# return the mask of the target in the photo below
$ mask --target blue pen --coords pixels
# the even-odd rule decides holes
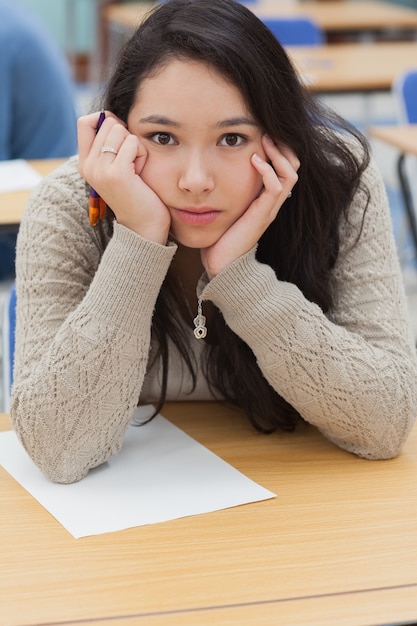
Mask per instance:
[[[104,201],[95,190],[91,186],[90,190],[89,211],[89,217],[91,225],[96,226],[99,220],[102,220],[104,217],[106,206]],[[100,129],[102,124],[105,118],[105,112],[101,110],[99,117],[96,129],[96,134]]]

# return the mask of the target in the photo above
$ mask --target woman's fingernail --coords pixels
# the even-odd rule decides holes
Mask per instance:
[[[270,145],[275,145],[273,141],[269,135],[265,135],[264,137],[265,137],[266,142]]]
[[[256,153],[253,154],[253,159],[256,163],[261,164],[264,162],[262,158]]]

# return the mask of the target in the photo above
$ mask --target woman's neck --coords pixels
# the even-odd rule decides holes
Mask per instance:
[[[199,280],[204,271],[200,255],[200,250],[195,248],[189,248],[177,243],[178,249],[171,264],[170,271],[175,278],[177,284],[182,293],[182,297],[184,305],[183,310],[180,312],[186,321],[191,323],[197,312],[197,301],[196,288]]]

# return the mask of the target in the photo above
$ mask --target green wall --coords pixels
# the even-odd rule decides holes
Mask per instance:
[[[96,20],[95,16],[96,6],[96,0],[17,0],[22,4],[28,7],[41,18],[57,42],[61,49],[69,53],[74,52],[87,53],[94,49],[96,38],[95,26]]]

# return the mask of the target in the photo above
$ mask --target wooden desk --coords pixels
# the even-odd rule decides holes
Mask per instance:
[[[22,215],[28,199],[32,190],[26,190],[20,191],[4,193],[0,193],[0,230],[18,226],[20,223]],[[41,175],[45,175],[51,172],[59,165],[65,161],[65,159],[45,159],[41,160],[28,161],[33,166]]]
[[[306,15],[315,21],[325,32],[327,36],[338,34],[359,34],[359,35],[398,31],[407,31],[414,35],[417,31],[417,10],[393,4],[377,1],[362,0],[355,2],[347,0],[329,0],[325,2],[319,2],[311,0],[296,3],[292,2],[277,2],[273,0],[259,0],[253,8],[257,15],[267,17],[291,15]]]
[[[369,130],[370,135],[393,146],[403,153],[407,153],[417,156],[417,124],[408,125],[376,126],[371,127]]]
[[[104,18],[108,24],[130,35],[133,31],[141,22],[147,13],[153,8],[154,8],[156,3],[151,1],[152,2],[141,2],[114,4],[110,4],[104,7],[103,12]]]
[[[377,1],[366,1],[355,2],[335,0],[331,0],[321,3],[313,1],[299,2],[278,2],[274,0],[260,0],[255,3],[250,3],[246,5],[260,17],[279,17],[291,15],[305,15],[312,18],[327,34],[356,32],[363,33],[375,31],[399,29],[417,32],[417,10]],[[108,5],[104,10],[104,16],[108,23],[130,32],[139,24],[145,13],[155,6],[155,2],[136,2],[132,3]]]
[[[295,433],[263,436],[253,432],[243,415],[214,403],[169,403],[161,413],[197,440],[263,486],[278,494],[275,499],[174,521],[76,540],[0,467],[0,536],[1,540],[0,623],[9,626],[40,624],[93,624],[165,626],[232,624],[250,626],[286,624],[332,626],[395,623],[417,619],[417,428],[413,433],[399,458],[384,462],[364,461],[333,446],[314,429],[306,426]],[[9,420],[3,415],[0,422],[7,429]]]
[[[353,92],[367,92],[391,89],[393,80],[401,73],[415,66],[417,58],[417,42],[378,42],[370,43],[329,44],[321,46],[295,47],[288,47],[287,51],[295,66],[300,72],[308,88],[313,91],[322,93]]]
[[[394,78],[400,73],[415,66],[417,57],[417,41],[407,42],[390,42],[331,44],[309,47],[289,47],[288,52],[303,76],[308,87],[317,93],[360,92],[390,89]],[[105,10],[105,15],[109,25],[119,33],[118,37],[125,38],[131,34],[154,4],[144,2],[131,4],[109,5]],[[318,11],[330,10],[330,5],[344,7],[353,22],[363,4],[369,5],[378,4],[370,2],[348,2],[333,1],[317,4],[309,2],[294,6],[299,11],[304,11],[304,7],[316,7]],[[386,10],[384,14],[388,22],[395,25],[395,20],[390,22],[387,16],[398,8],[401,15],[404,10],[408,20],[417,30],[417,12],[381,3]],[[260,11],[266,12],[268,7],[274,7],[275,12],[285,11],[285,4],[273,4],[273,0],[260,0]],[[109,57],[114,59],[118,49],[117,42]],[[369,12],[369,19],[372,14],[379,13],[380,9]],[[374,20],[379,19],[374,15]]]
[[[409,154],[417,157],[417,124],[412,125],[402,125],[371,127],[368,132],[371,136],[388,144],[399,150],[400,154],[397,163],[397,170],[406,210],[410,229],[412,236],[415,249],[416,259],[417,257],[417,213],[405,168],[405,156]]]

